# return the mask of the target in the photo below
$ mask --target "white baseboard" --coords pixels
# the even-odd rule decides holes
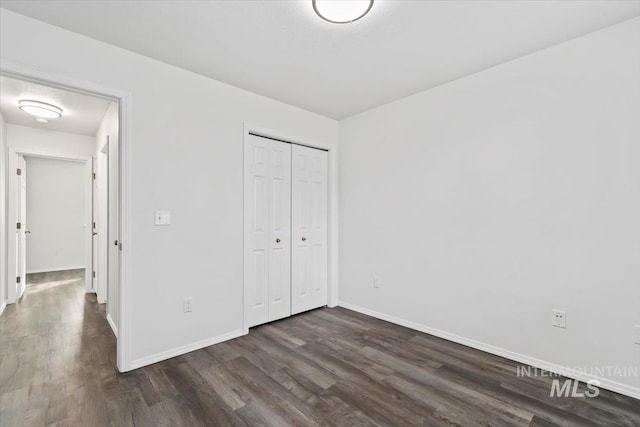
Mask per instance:
[[[33,274],[40,273],[55,272],[71,270],[85,269],[85,266],[76,266],[74,267],[60,267],[52,268],[40,269],[30,270],[25,273],[27,274]]]
[[[118,337],[118,332],[117,327],[115,324],[115,323],[109,313],[106,317],[108,323],[110,326],[116,338]]]
[[[0,315],[1,315],[6,307],[6,302],[2,302],[2,304],[0,306]]]
[[[588,375],[581,371],[572,371],[563,366],[514,352],[498,347],[436,329],[427,326],[372,310],[345,302],[340,301],[338,305],[345,308],[373,317],[428,334],[482,351],[502,357],[537,368],[551,372],[561,372],[566,376],[584,382],[595,380],[599,382],[599,387],[637,399],[640,399],[640,388],[631,386],[600,377]]]
[[[245,335],[244,330],[238,330],[206,339],[197,342],[158,353],[131,361],[131,370],[136,369],[184,354],[206,347],[216,344]]]

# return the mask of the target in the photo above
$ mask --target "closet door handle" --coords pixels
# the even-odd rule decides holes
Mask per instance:
[[[302,237],[301,239],[303,242],[306,241],[306,237]]]
[[[276,243],[280,243],[281,241],[281,239],[280,238],[276,238]]]

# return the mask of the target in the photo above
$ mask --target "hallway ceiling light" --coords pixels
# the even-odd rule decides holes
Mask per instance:
[[[329,22],[338,24],[351,23],[360,19],[366,15],[371,9],[373,5],[373,0],[312,0],[313,9],[319,17]]]
[[[19,100],[19,107],[22,111],[40,118],[48,119],[61,118],[63,110],[59,107],[46,103],[38,101],[32,100]]]

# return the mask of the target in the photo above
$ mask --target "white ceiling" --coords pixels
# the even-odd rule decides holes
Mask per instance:
[[[640,15],[640,1],[592,0],[578,1],[462,1],[376,0],[370,14],[353,24],[332,25],[314,15],[310,0],[232,1],[54,1],[2,1],[2,7],[213,78],[305,109],[338,119],[519,57],[544,48]]]
[[[91,136],[95,135],[111,101],[100,98],[20,80],[0,75],[0,109],[7,123],[22,125],[50,130]],[[22,99],[36,100],[58,106],[64,110],[61,118],[49,120],[49,123],[44,124],[36,122],[35,117],[22,111],[18,107],[18,102]]]

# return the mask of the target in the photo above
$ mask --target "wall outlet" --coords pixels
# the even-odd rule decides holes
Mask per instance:
[[[376,289],[381,287],[382,281],[380,277],[374,275],[373,278],[373,287],[376,288]]]
[[[183,309],[184,313],[187,313],[192,312],[192,298],[190,297],[186,297],[188,298],[184,298],[183,303]]]
[[[566,312],[561,310],[553,310],[552,313],[553,317],[552,318],[552,326],[562,328],[566,328]]]
[[[634,325],[635,331],[635,344],[636,344],[640,345],[640,325]]]

